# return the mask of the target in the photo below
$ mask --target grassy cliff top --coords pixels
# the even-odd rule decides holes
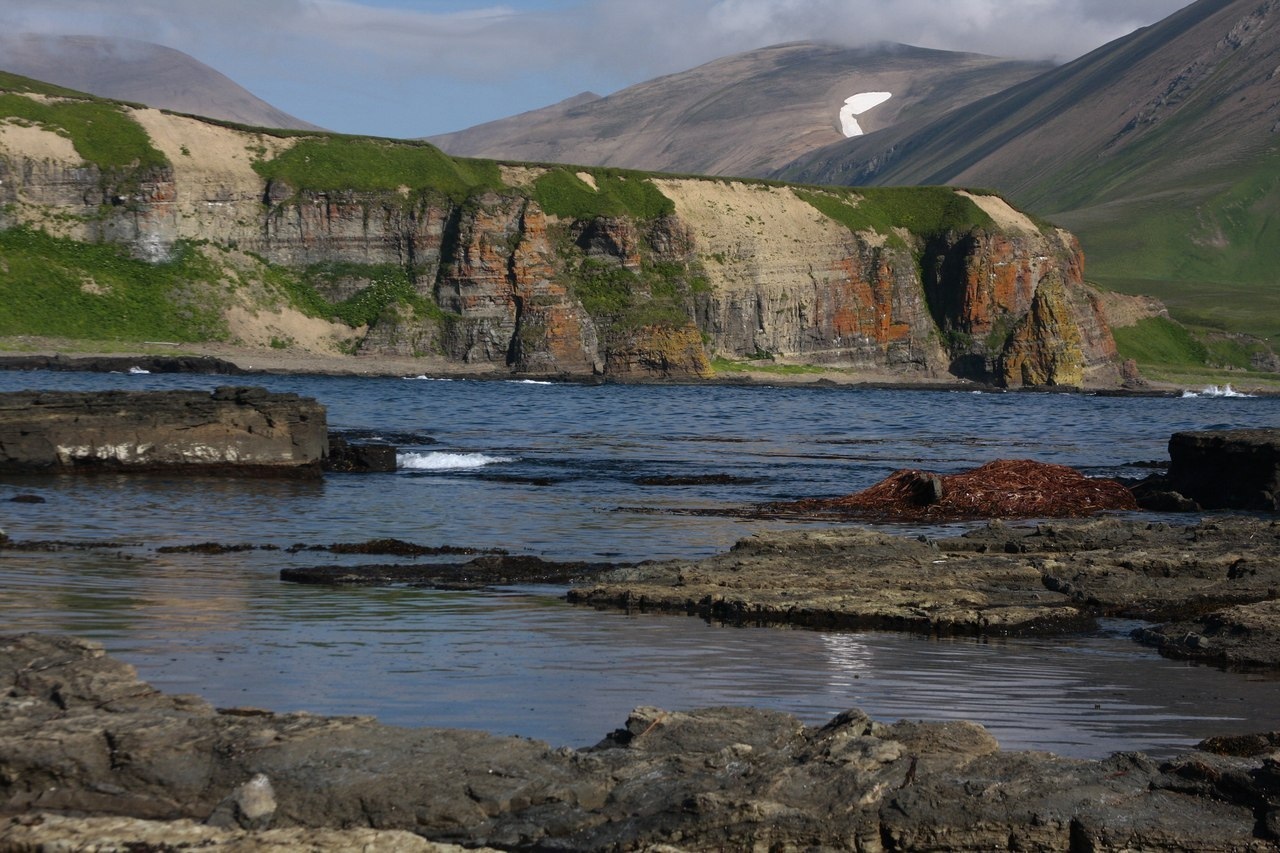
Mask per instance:
[[[502,164],[491,160],[451,157],[429,143],[335,134],[249,128],[193,117],[185,118],[246,135],[243,148],[255,152],[254,170],[265,180],[278,181],[295,192],[393,193],[409,199],[426,195],[443,196],[458,204],[493,192],[528,196],[554,217],[577,220],[606,217],[652,220],[676,212],[674,202],[663,194],[654,179],[678,177],[613,168],[568,166],[559,164]],[[12,74],[0,73],[0,122],[37,126],[70,139],[85,162],[116,171],[173,166],[131,114],[138,106],[93,97]],[[875,188],[792,187],[799,196],[824,215],[854,231],[870,230],[888,234],[898,230],[926,236],[942,232],[1000,228],[979,206],[949,187]],[[503,180],[503,165],[513,166],[532,177],[516,185]],[[272,155],[259,145],[263,135],[290,140]],[[739,182],[766,189],[789,186],[776,182],[745,179]],[[726,182],[723,178],[678,175],[681,179]]]

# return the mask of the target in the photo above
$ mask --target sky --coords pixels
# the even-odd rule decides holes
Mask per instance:
[[[1016,58],[1069,60],[1188,5],[1188,0],[535,0],[510,0],[499,4],[458,0],[5,0],[0,6],[0,31],[117,36],[159,43],[189,53],[287,113],[335,131],[407,138],[446,132],[545,106],[588,90],[604,96],[624,87],[742,51],[790,41],[819,40],[853,46],[882,41]]]

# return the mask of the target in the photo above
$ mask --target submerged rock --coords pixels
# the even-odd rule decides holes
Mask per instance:
[[[1159,765],[1135,753],[1098,761],[1063,759],[1044,753],[1004,752],[986,731],[971,722],[881,724],[854,710],[812,728],[783,713],[736,707],[677,712],[643,707],[592,749],[556,749],[539,742],[472,731],[388,728],[367,717],[329,718],[243,709],[216,710],[197,698],[162,694],[138,680],[133,670],[85,640],[28,634],[0,638],[0,819],[0,849],[24,850],[72,837],[81,849],[145,849],[159,824],[172,829],[165,842],[236,843],[239,849],[270,849],[284,838],[320,851],[345,840],[359,849],[389,849],[403,830],[430,841],[502,848],[578,851],[634,849],[1051,850],[1267,850],[1278,842],[1273,814],[1280,787],[1274,761],[1195,752]],[[196,828],[192,822],[226,823],[235,814],[232,829]],[[404,837],[405,849],[432,850]],[[270,818],[271,829],[243,829]]]

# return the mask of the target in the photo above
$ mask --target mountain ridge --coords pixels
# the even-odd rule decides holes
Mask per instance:
[[[937,113],[1046,70],[1046,64],[885,43],[857,49],[819,42],[791,42],[724,57],[686,71],[665,75],[589,101],[569,101],[449,134],[427,137],[449,154],[545,162],[563,162],[692,174],[761,176],[785,165],[802,153],[842,139],[839,113],[846,99],[861,92],[890,91],[896,95],[860,120],[867,132],[918,112]]]
[[[134,103],[253,126],[306,130],[321,130],[316,125],[286,113],[254,95],[217,70],[180,51],[165,46],[139,40],[90,36],[59,36],[21,33],[0,35],[0,68],[12,73],[105,98]]]
[[[1273,96],[1280,64],[1280,3],[1270,0],[1199,0],[1161,21],[1100,48],[1072,62],[922,125],[896,127],[810,153],[774,175],[783,179],[824,183],[894,185],[949,183],[993,186],[1019,203],[1074,229],[1092,258],[1091,275],[1110,288],[1160,295],[1183,320],[1208,327],[1238,328],[1266,338],[1280,334],[1280,299],[1275,292],[1280,245],[1276,191],[1280,186],[1280,102]]]

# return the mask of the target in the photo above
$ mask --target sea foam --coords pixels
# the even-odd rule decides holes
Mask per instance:
[[[1185,390],[1182,395],[1183,398],[1250,398],[1256,396],[1238,391],[1232,388],[1230,384],[1222,386],[1212,385],[1206,387],[1199,392],[1189,390]]]
[[[397,454],[397,466],[404,470],[427,471],[450,471],[476,469],[495,464],[514,462],[513,458],[492,456],[481,453],[459,453],[458,452],[406,452]]]

